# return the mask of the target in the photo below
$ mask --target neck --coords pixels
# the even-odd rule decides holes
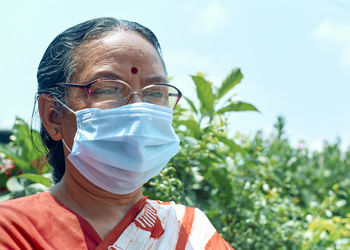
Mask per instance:
[[[62,180],[51,189],[52,195],[62,203],[87,220],[95,229],[102,239],[120,222],[127,213],[139,200],[142,196],[142,187],[129,194],[121,195],[109,193],[109,192],[102,190],[95,186],[87,180],[72,166],[66,166],[66,171]]]

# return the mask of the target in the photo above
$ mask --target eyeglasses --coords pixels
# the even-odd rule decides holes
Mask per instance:
[[[105,78],[101,79],[98,79],[89,83],[85,85],[81,85],[72,83],[59,83],[58,85],[70,87],[76,87],[81,88],[86,90],[89,99],[92,103],[97,105],[105,109],[110,109],[121,106],[125,105],[129,100],[133,94],[137,94],[141,97],[142,101],[148,103],[171,108],[175,108],[182,95],[181,91],[175,87],[171,85],[167,84],[155,84],[149,85],[137,91],[133,91],[133,90],[129,84],[123,81]]]

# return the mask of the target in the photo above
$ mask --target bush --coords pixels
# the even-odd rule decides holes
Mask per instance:
[[[33,194],[47,190],[52,184],[50,180],[51,179],[50,168],[45,159],[45,148],[41,143],[40,134],[36,131],[31,131],[27,123],[23,120],[17,117],[13,129],[13,133],[10,138],[11,142],[8,144],[0,144],[0,163],[1,167],[0,172],[0,201],[16,198]]]
[[[297,147],[292,146],[285,134],[285,118],[278,117],[272,134],[267,136],[260,131],[248,136],[237,133],[231,139],[227,134],[229,129],[227,123],[231,112],[250,111],[258,111],[252,104],[235,101],[231,92],[243,77],[239,69],[234,69],[217,88],[201,74],[192,76],[197,92],[197,102],[185,97],[189,108],[182,106],[176,108],[174,114],[174,126],[181,141],[180,151],[169,163],[160,174],[145,185],[144,192],[153,199],[172,200],[190,206],[196,206],[204,211],[221,234],[236,249],[349,249],[350,245],[350,151],[342,152],[340,138],[334,143],[326,143],[320,152],[310,151],[303,142]],[[10,144],[0,146],[1,157],[0,184],[0,199],[5,200],[42,191],[51,186],[48,166],[43,159],[45,149],[40,145],[38,132],[30,133],[28,126],[23,120],[17,118]],[[37,148],[33,147],[33,139]]]

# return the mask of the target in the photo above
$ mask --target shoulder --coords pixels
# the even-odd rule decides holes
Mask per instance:
[[[25,203],[25,204],[42,200],[47,200],[51,194],[47,192],[41,192],[36,194],[28,196],[17,198],[14,199],[1,202],[0,203],[0,207],[6,207],[21,204]]]
[[[30,228],[42,225],[47,219],[52,217],[57,216],[57,212],[64,209],[55,201],[55,199],[50,193],[46,192],[42,192],[34,195],[28,196],[6,201],[4,202],[0,202],[0,228],[5,229],[23,227]]]
[[[47,201],[49,193],[41,193],[29,196],[15,199],[3,202],[0,203],[0,234],[1,236],[0,240],[1,245],[5,245],[10,248],[17,249],[21,248],[26,249],[31,249],[30,244],[28,239],[30,239],[32,234],[34,234],[37,230],[37,225],[45,215],[42,211],[47,207],[48,203]]]
[[[34,209],[35,210],[39,209],[41,207],[46,207],[49,199],[50,194],[46,192],[42,192],[44,193],[39,193],[34,195],[18,198],[11,200],[0,202],[0,216],[2,217],[8,214],[9,213],[14,212],[22,214],[23,213],[32,213]]]
[[[14,224],[10,221],[22,224],[25,222],[35,225],[40,225],[50,220],[66,220],[71,218],[75,219],[75,214],[66,207],[59,202],[53,195],[48,192],[42,192],[40,193],[7,201],[3,202],[0,202],[0,227],[4,224]]]
[[[58,220],[69,219],[72,217],[72,213],[63,206],[48,192],[42,192],[37,194],[6,201],[4,202],[0,202],[0,228],[4,229],[5,228],[11,229],[25,228],[29,229],[36,228],[42,228],[47,227],[49,223],[54,223],[58,221]]]
[[[229,245],[218,233],[208,218],[203,211],[198,208],[194,207],[188,207],[180,204],[176,204],[174,201],[168,202],[157,201],[151,200],[147,200],[157,211],[157,213],[166,229],[168,227],[174,228],[175,226],[177,229],[177,233],[179,238],[178,242],[187,242],[183,244],[189,245],[188,244],[198,247],[202,249],[232,249]],[[184,240],[180,240],[181,237],[184,237]]]
[[[194,207],[190,207],[179,204],[177,204],[173,201],[166,202],[157,200],[149,200],[148,198],[147,202],[149,202],[153,207],[157,208],[159,212],[166,211],[171,212],[171,211],[176,213],[177,218],[181,221],[187,220],[185,221],[195,222],[199,221],[209,226],[213,226],[209,220],[203,211],[202,211],[198,208]]]
[[[41,193],[0,203],[0,246],[7,246],[8,249],[71,249],[71,245],[75,245],[77,249],[85,249],[88,243],[94,244],[99,241],[95,234],[87,224],[87,222],[66,207],[57,200],[48,192]]]

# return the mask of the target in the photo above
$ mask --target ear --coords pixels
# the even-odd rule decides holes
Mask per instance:
[[[55,101],[52,96],[51,96],[47,94],[41,94],[38,99],[38,107],[41,120],[43,124],[43,125],[50,136],[53,140],[58,141],[62,139],[62,133],[61,129],[62,119],[62,114],[57,111],[57,108],[55,108]]]

